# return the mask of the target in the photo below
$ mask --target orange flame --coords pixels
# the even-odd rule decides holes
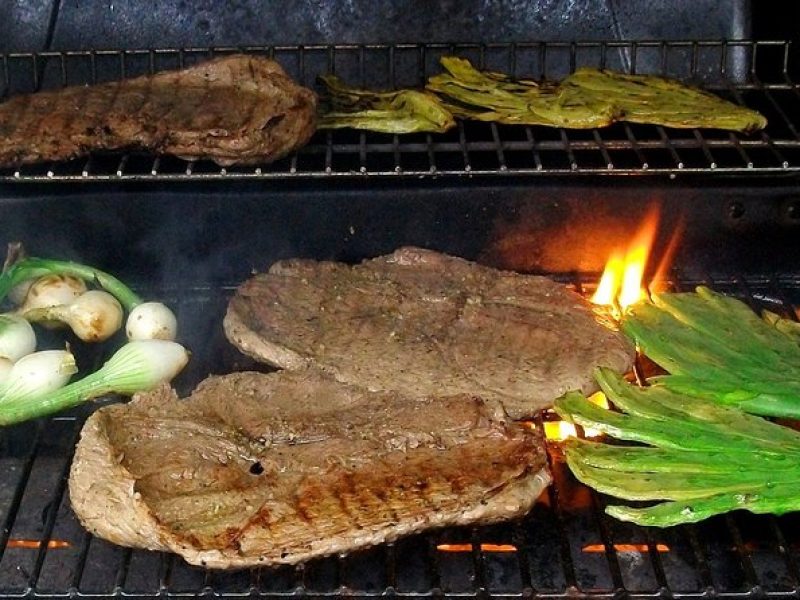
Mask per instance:
[[[571,437],[577,437],[577,431],[574,425],[561,420],[547,421],[543,422],[544,430],[544,435],[547,440],[556,442],[563,441]],[[609,409],[609,404],[605,395],[601,392],[597,392],[588,397],[589,401],[602,408]],[[601,435],[601,432],[592,428],[584,428],[584,437],[597,437]],[[522,422],[528,427],[535,428],[535,422]]]
[[[682,236],[685,226],[685,221],[681,218],[674,227],[668,243],[662,255],[662,257],[651,279],[648,289],[650,293],[657,293],[665,291],[668,289],[669,272],[678,246],[678,242]]]
[[[624,253],[619,249],[614,250],[608,260],[597,289],[591,300],[594,304],[611,306],[615,316],[619,316],[626,308],[646,297],[646,292],[642,284],[648,260],[656,235],[659,219],[658,211],[653,209],[648,214]]]
[[[516,546],[509,544],[480,544],[479,549],[484,552],[516,552],[517,550]],[[436,546],[438,551],[447,552],[470,552],[474,549],[472,544],[440,544]]]

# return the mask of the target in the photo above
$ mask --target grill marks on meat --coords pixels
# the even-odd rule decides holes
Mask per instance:
[[[349,551],[434,527],[497,521],[525,515],[549,481],[540,434],[508,420],[499,403],[465,395],[417,398],[347,386],[316,370],[268,374],[240,373],[207,379],[187,400],[179,400],[168,387],[137,396],[130,404],[104,407],[89,418],[83,430],[70,473],[69,488],[74,511],[90,532],[121,545],[177,552],[190,563],[222,568],[297,562],[318,556]]]
[[[623,373],[631,367],[634,351],[622,335],[597,322],[591,306],[581,296],[546,278],[500,271],[432,251],[415,248],[402,248],[392,254],[353,265],[297,259],[278,262],[265,274],[256,275],[241,286],[230,302],[224,323],[228,339],[248,355],[277,366],[295,370],[313,364],[334,375],[339,380],[377,390],[396,390],[409,395],[443,395],[471,393],[502,402],[512,418],[528,417],[571,388],[588,393],[597,390],[591,373],[596,366],[607,366]]]
[[[17,96],[0,105],[0,164],[11,165],[47,160],[64,160],[87,154],[95,150],[144,149],[191,159],[209,158],[221,165],[261,163],[277,159],[305,144],[314,132],[316,124],[316,98],[313,92],[293,82],[276,62],[260,56],[233,55],[211,60],[186,69],[89,86],[80,86]]]

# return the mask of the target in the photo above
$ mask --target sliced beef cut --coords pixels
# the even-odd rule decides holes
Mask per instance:
[[[78,86],[14,97],[0,105],[0,165],[12,165],[49,160],[63,160],[85,155],[94,150],[144,149],[191,159],[209,158],[222,165],[268,162],[285,155],[306,143],[316,128],[316,97],[313,92],[295,83],[274,60],[248,55],[229,55],[180,70],[89,86]]]
[[[597,365],[624,372],[632,365],[634,350],[621,333],[600,322],[591,305],[576,293],[547,278],[501,271],[432,251],[411,247],[355,265],[298,259],[278,262],[267,273],[256,275],[239,287],[229,304],[224,323],[228,339],[243,352],[265,362],[293,370],[313,363],[341,381],[361,385],[373,390],[394,390],[413,395],[443,395],[470,393],[501,402],[513,418],[530,416],[568,390],[596,391],[592,373]]]
[[[372,392],[342,384],[316,370],[265,374],[248,372],[208,378],[187,400],[180,400],[168,386],[136,397],[130,403],[103,407],[90,417],[84,427],[69,477],[70,499],[76,515],[90,532],[120,545],[177,552],[190,563],[219,568],[291,563],[373,545],[434,527],[494,522],[524,515],[550,481],[540,433],[508,419],[499,403],[468,396],[410,398],[396,393]]]

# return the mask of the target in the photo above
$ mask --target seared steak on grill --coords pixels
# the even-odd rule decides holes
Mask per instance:
[[[314,364],[343,381],[376,390],[394,390],[413,395],[443,395],[470,393],[502,402],[512,418],[530,416],[568,390],[596,391],[592,370],[602,365],[623,373],[632,365],[633,349],[621,334],[599,323],[590,305],[580,296],[550,279],[501,271],[428,250],[406,248],[355,266],[307,260],[283,260],[241,285],[230,302],[224,323],[227,337],[247,355],[291,370]]]
[[[190,159],[209,158],[220,164],[267,162],[283,156],[307,142],[315,130],[316,97],[313,92],[294,83],[276,62],[259,56],[233,55],[212,60],[185,69],[90,86],[78,86],[17,96],[0,105],[0,164],[11,165],[46,160],[64,160],[87,154],[93,150],[146,149]]]
[[[90,532],[121,545],[177,552],[190,563],[219,568],[288,563],[373,545],[434,527],[492,522],[524,515],[550,481],[539,433],[508,420],[499,403],[465,395],[435,398],[409,398],[396,393],[372,392],[342,384],[317,371],[266,374],[248,372],[209,378],[186,400],[179,400],[169,387],[137,396],[131,403],[100,408],[85,424],[71,470],[69,488],[73,510]]]

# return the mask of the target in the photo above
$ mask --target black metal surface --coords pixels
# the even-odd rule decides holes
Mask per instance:
[[[209,161],[191,161],[138,153],[109,153],[71,161],[0,170],[0,182],[73,182],[165,180],[230,180],[329,179],[375,177],[429,177],[634,175],[685,176],[797,176],[800,172],[800,92],[794,78],[800,64],[789,42],[638,42],[362,45],[258,47],[247,50],[275,57],[298,81],[313,87],[318,74],[335,72],[355,84],[389,88],[422,85],[428,75],[439,71],[438,57],[452,52],[472,59],[478,66],[536,78],[560,78],[579,65],[601,66],[624,71],[658,73],[701,84],[724,97],[763,112],[770,122],[766,130],[749,135],[711,130],[684,130],[624,124],[588,131],[464,122],[446,134],[388,135],[350,131],[318,132],[309,144],[294,155],[271,164],[222,168]],[[106,81],[192,64],[216,54],[235,52],[234,48],[215,49],[103,51],[1,55],[0,95]]]
[[[0,187],[0,247],[13,240],[22,240],[32,255],[67,258],[93,264],[137,285],[232,285],[244,280],[253,269],[262,270],[277,260],[292,257],[353,261],[390,252],[402,245],[416,245],[522,272],[598,272],[614,247],[631,239],[647,212],[655,206],[663,211],[656,257],[678,229],[682,231],[675,259],[685,273],[779,273],[796,271],[800,261],[800,196],[796,185],[779,185],[775,182],[688,185],[675,182],[662,186],[649,185],[641,177],[622,180],[536,182],[535,186],[516,179],[501,185],[456,180],[453,184],[391,180],[380,185],[372,180],[336,181],[324,186],[284,182],[266,187],[253,182],[184,183],[77,186],[29,185]]]
[[[407,597],[434,596],[571,599],[652,598],[723,598],[733,600],[795,597],[799,581],[800,518],[793,514],[780,517],[757,517],[744,513],[715,518],[697,525],[649,530],[614,521],[602,513],[606,500],[574,481],[554,443],[549,450],[555,483],[527,517],[517,522],[488,527],[449,529],[416,536],[346,556],[316,560],[301,566],[231,572],[206,572],[170,555],[120,548],[86,534],[70,510],[65,484],[73,448],[82,421],[93,406],[69,414],[0,430],[0,597],[40,598],[63,597],[295,597],[388,596]],[[208,373],[253,367],[224,341],[220,323],[229,288],[143,289],[145,295],[162,297],[177,308],[182,341],[195,352],[190,368],[177,382],[184,393]],[[688,279],[675,272],[675,285],[682,289],[700,282],[785,315],[796,315],[800,301],[800,276]],[[78,357],[80,366],[91,370],[102,358],[101,353],[84,350]],[[591,292],[595,278],[561,277],[583,293]],[[455,552],[439,549],[440,544],[458,545]],[[201,319],[207,327],[185,327]]]

